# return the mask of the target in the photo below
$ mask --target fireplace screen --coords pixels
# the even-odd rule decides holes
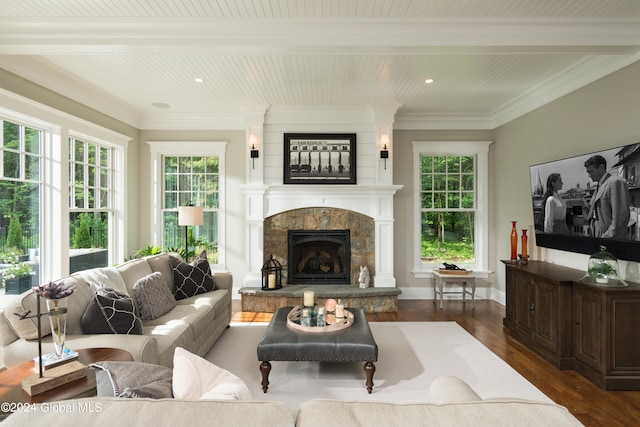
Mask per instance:
[[[350,230],[288,230],[288,284],[350,284]]]

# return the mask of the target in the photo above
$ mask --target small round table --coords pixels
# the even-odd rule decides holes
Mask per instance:
[[[39,394],[31,396],[22,389],[22,379],[38,373],[34,361],[30,360],[19,365],[3,370],[0,374],[0,402],[13,403],[37,403],[92,396],[96,394],[96,381],[94,369],[87,369],[87,376]],[[85,365],[102,361],[134,361],[132,355],[125,350],[112,348],[90,348],[77,350],[79,356],[77,360]],[[10,414],[0,410],[0,419]]]

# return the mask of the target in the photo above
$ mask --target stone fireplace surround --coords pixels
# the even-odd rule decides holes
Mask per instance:
[[[372,276],[375,272],[375,225],[373,219],[360,213],[337,208],[319,208],[304,208],[287,211],[272,216],[264,220],[264,253],[268,256],[273,254],[275,259],[283,265],[283,283],[292,284],[288,279],[291,268],[296,268],[288,265],[288,232],[292,230],[318,231],[345,230],[350,230],[350,265],[349,284],[357,286],[358,270],[361,265],[367,266]]]
[[[246,209],[247,263],[250,267],[239,290],[242,300],[242,311],[254,311],[273,312],[277,307],[299,304],[304,291],[310,289],[315,291],[318,304],[329,298],[343,298],[349,307],[362,308],[368,312],[397,310],[397,298],[399,293],[393,271],[393,197],[402,186],[390,185],[259,185],[253,184],[244,186]],[[308,226],[331,226],[349,228],[341,224],[349,223],[354,227],[360,227],[363,241],[356,242],[356,246],[366,248],[360,252],[356,249],[356,259],[351,262],[351,286],[341,285],[288,285],[283,282],[283,288],[272,291],[261,291],[261,269],[264,262],[271,254],[277,244],[286,245],[286,228],[292,226],[289,221],[294,219],[290,215],[297,212],[295,221],[302,221],[293,227],[305,226],[305,217]],[[370,289],[360,289],[357,285],[357,270],[360,265],[366,265],[371,271]],[[275,220],[283,230],[275,232],[272,227]],[[330,219],[336,221],[334,225],[326,225]],[[278,261],[286,263],[286,255]],[[352,236],[352,251],[354,245]]]

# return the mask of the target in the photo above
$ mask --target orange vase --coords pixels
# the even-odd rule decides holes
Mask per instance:
[[[517,243],[518,237],[516,227],[516,221],[511,221],[512,223],[512,228],[510,237],[511,249],[511,260],[516,262],[517,258]]]
[[[522,235],[521,239],[522,249],[522,254],[521,254],[523,259],[527,259],[526,258],[528,254],[528,240],[527,231],[526,229],[522,229]]]

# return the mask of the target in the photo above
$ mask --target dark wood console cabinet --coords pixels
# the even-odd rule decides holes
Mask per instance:
[[[572,332],[572,296],[573,282],[582,276],[575,270],[541,262],[531,261],[526,267],[506,261],[506,315],[504,323],[513,338],[526,345],[555,366],[561,369],[571,369],[573,365]]]
[[[520,265],[505,261],[506,269],[506,311],[504,323],[511,336],[531,349],[560,369],[573,369],[605,390],[640,390],[640,285],[630,282],[628,287],[600,287],[579,282],[585,272],[540,261],[532,261],[527,265]]]

